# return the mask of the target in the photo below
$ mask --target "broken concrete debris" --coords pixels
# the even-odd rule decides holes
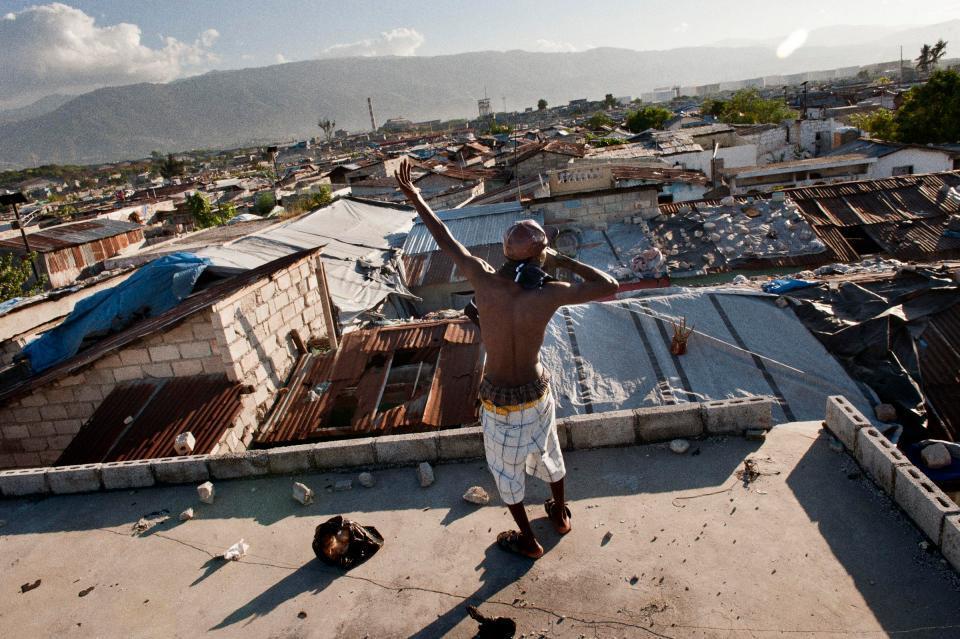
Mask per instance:
[[[86,596],[95,589],[95,586],[91,586],[89,587],[84,589],[79,592],[78,595],[81,598]]]
[[[37,579],[35,582],[29,583],[25,583],[21,585],[21,593],[25,593],[37,588],[41,585],[41,579]]]
[[[921,452],[921,457],[925,466],[931,469],[938,469],[947,467],[952,464],[952,458],[950,452],[944,444],[940,443],[933,443],[923,448]]]
[[[352,480],[348,479],[336,481],[334,485],[334,490],[340,492],[344,491],[351,490],[353,486]]]
[[[165,510],[152,512],[142,517],[133,525],[132,529],[134,534],[140,534],[169,519],[169,511]]]
[[[292,498],[303,505],[308,505],[312,503],[315,495],[313,490],[301,482],[294,482],[292,489]]]
[[[366,488],[372,488],[375,484],[375,478],[371,473],[367,472],[361,472],[358,477],[358,483],[362,486]]]
[[[670,442],[669,446],[671,451],[677,454],[681,455],[687,452],[690,447],[690,441],[683,439],[675,439]]]
[[[422,462],[418,467],[418,477],[421,487],[428,487],[434,483],[435,479],[433,468],[428,462]]]
[[[175,450],[178,455],[189,455],[193,453],[196,443],[196,439],[190,431],[178,434],[175,440],[174,446]]]
[[[200,501],[207,504],[211,504],[214,502],[215,492],[214,485],[209,480],[197,487],[198,494]]]
[[[894,422],[897,418],[896,408],[893,405],[885,403],[875,405],[874,409],[877,419],[883,422]]]
[[[192,520],[195,516],[193,508],[188,508],[181,512],[179,516],[179,521],[185,521]]]
[[[489,503],[490,497],[488,493],[480,486],[471,486],[463,495],[463,499],[468,502],[480,505],[485,505]]]
[[[236,561],[245,556],[249,549],[249,544],[245,543],[243,539],[240,539],[239,541],[228,548],[223,554],[223,559],[230,561]]]
[[[479,639],[510,639],[515,636],[516,630],[516,623],[513,619],[505,617],[488,617],[484,615],[474,606],[471,605],[466,608],[470,617],[479,623],[479,628],[476,637]]]

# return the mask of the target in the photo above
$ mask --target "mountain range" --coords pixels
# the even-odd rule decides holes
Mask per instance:
[[[908,59],[915,57],[921,45],[941,39],[960,44],[960,19],[941,24],[900,30],[836,27],[811,32],[806,45],[784,60],[775,56],[775,42],[763,41],[745,46],[729,42],[707,47],[687,47],[658,51],[599,48],[573,53],[537,53],[522,51],[486,51],[427,57],[360,57],[313,60],[229,71],[217,71],[164,84],[138,84],[100,89],[78,96],[51,96],[13,113],[0,111],[0,167],[11,168],[49,163],[97,163],[145,157],[152,151],[171,152],[204,148],[223,148],[320,135],[317,118],[335,119],[338,128],[361,130],[370,128],[365,98],[371,97],[379,122],[400,116],[415,120],[469,118],[477,113],[476,99],[489,90],[494,108],[501,108],[504,95],[511,110],[535,105],[539,98],[558,104],[577,98],[601,99],[605,93],[636,96],[657,86],[686,86],[875,63],[898,58],[901,44]],[[843,37],[845,28],[850,34],[849,43]]]

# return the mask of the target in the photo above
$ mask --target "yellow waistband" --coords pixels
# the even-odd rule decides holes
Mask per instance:
[[[485,410],[501,415],[507,415],[510,413],[519,411],[536,406],[543,398],[543,397],[521,404],[502,406],[498,406],[487,400],[481,400],[481,404]]]

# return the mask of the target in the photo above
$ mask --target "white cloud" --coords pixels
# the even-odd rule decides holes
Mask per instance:
[[[416,55],[416,51],[425,41],[424,37],[416,29],[405,27],[399,27],[389,31],[383,32],[376,38],[364,39],[356,42],[336,44],[322,50],[320,55],[324,57],[381,56],[411,56]]]
[[[288,62],[288,59],[281,53],[277,53],[275,56],[275,62],[279,64],[282,64]]]
[[[141,41],[142,31],[137,25],[126,23],[104,26],[97,25],[95,18],[80,10],[59,3],[32,6],[14,14],[7,14],[0,24],[0,49],[3,53],[3,62],[0,66],[0,85],[6,89],[1,99],[34,99],[57,91],[71,93],[100,87],[146,81],[164,82],[201,69],[219,60],[210,50],[220,34],[214,29],[204,30],[193,43],[182,42],[172,37],[162,37],[160,48],[151,48]]]
[[[576,46],[568,42],[556,41],[545,39],[537,39],[535,42],[534,51],[541,52],[575,52],[579,50]]]
[[[776,53],[777,57],[781,59],[787,58],[804,45],[808,39],[809,33],[806,29],[801,28],[794,31],[784,39],[777,48]]]
[[[673,32],[678,33],[686,33],[690,27],[689,23],[685,22],[681,22],[680,24],[673,28]]]

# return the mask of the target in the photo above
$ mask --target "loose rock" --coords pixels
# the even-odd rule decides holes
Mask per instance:
[[[353,480],[347,479],[343,480],[339,480],[335,482],[334,487],[334,491],[344,491],[351,490],[353,486],[352,481]]]
[[[874,408],[875,414],[878,420],[885,422],[892,422],[897,419],[897,415],[895,407],[892,404],[882,403],[876,405]]]
[[[300,482],[294,482],[292,489],[292,498],[303,505],[308,505],[312,503],[314,499],[314,491],[304,484]]]
[[[463,495],[463,499],[468,502],[480,505],[485,505],[489,503],[490,499],[489,495],[481,486],[471,486]]]
[[[422,462],[418,467],[418,477],[421,487],[427,487],[433,484],[435,480],[434,472],[431,465],[427,462]]]
[[[249,549],[249,544],[246,544],[243,539],[242,539],[230,547],[224,552],[223,557],[225,560],[236,561],[245,556]]]
[[[193,508],[189,508],[180,513],[179,518],[180,521],[186,521],[191,520],[195,517]]]
[[[950,466],[952,462],[952,458],[948,449],[941,443],[935,443],[925,447],[921,452],[921,457],[925,465],[931,469],[938,469]]]
[[[37,579],[37,580],[31,583],[25,583],[21,585],[21,593],[25,593],[37,588],[41,585],[41,579]]]
[[[685,454],[690,447],[690,442],[684,439],[676,439],[671,441],[669,446],[671,451],[677,454]]]
[[[371,473],[367,472],[359,473],[358,480],[360,485],[366,488],[372,488],[375,484],[375,478]]]
[[[211,504],[214,502],[215,492],[214,485],[209,480],[197,487],[198,494],[200,501],[207,504]]]
[[[756,441],[761,441],[765,439],[766,431],[762,429],[747,429],[744,435],[746,439]]]
[[[175,450],[178,455],[188,455],[193,453],[196,443],[194,435],[190,432],[184,432],[177,435],[174,445]]]

